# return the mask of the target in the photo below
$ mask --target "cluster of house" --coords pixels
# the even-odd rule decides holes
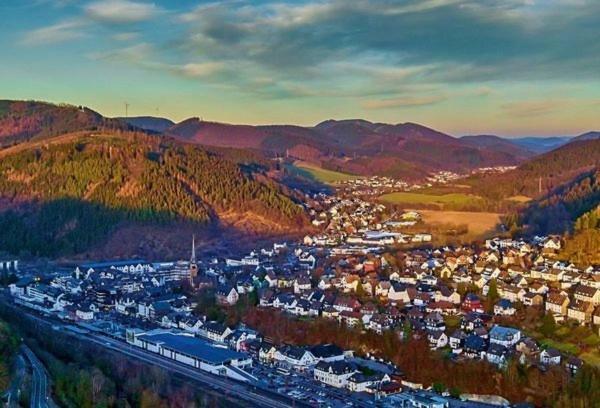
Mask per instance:
[[[189,279],[189,262],[149,263],[139,259],[121,261],[89,263],[77,265],[72,272],[58,272],[41,275],[36,274],[25,276],[8,286],[15,302],[42,312],[55,314],[64,319],[71,320],[94,320],[96,315],[111,312],[122,315],[137,317],[148,320],[155,319],[166,311],[190,312],[192,307],[184,296],[172,293],[171,289],[180,286],[182,280]]]
[[[517,167],[515,166],[493,166],[491,167],[483,167],[472,170],[471,174],[476,174],[495,173],[503,173],[508,171],[513,170]]]
[[[600,270],[591,266],[583,270],[554,258],[562,243],[557,237],[539,237],[531,242],[503,239],[488,240],[483,248],[465,247],[407,251],[393,266],[384,254],[323,255],[315,251],[316,264],[322,267],[317,278],[312,269],[280,274],[276,267],[263,275],[259,272],[251,273],[252,290],[258,290],[260,306],[278,309],[295,316],[327,318],[349,326],[357,326],[380,333],[400,328],[409,323],[414,332],[426,335],[433,349],[450,347],[454,354],[470,358],[482,358],[497,364],[503,364],[516,353],[524,352],[518,357],[523,361],[544,363],[567,362],[556,350],[525,350],[521,344],[532,344],[532,339],[521,339],[520,330],[493,325],[494,316],[513,316],[520,308],[537,307],[551,314],[557,322],[568,319],[584,324],[600,325]],[[487,315],[478,293],[486,296],[493,286],[499,299]],[[461,317],[461,329],[451,332],[446,329],[445,318],[453,315]],[[238,285],[229,285],[227,294],[230,298],[247,291]],[[462,297],[460,288],[470,288],[471,292]],[[499,337],[510,336],[510,341]]]
[[[562,245],[559,237],[536,237],[530,241],[497,238],[488,240],[483,247],[469,246],[387,252],[388,245],[406,241],[406,235],[396,231],[400,228],[414,226],[421,217],[414,210],[384,221],[385,207],[356,197],[348,198],[322,196],[306,205],[315,225],[323,228],[323,235],[307,236],[301,244],[277,244],[239,258],[218,259],[196,262],[194,248],[191,261],[152,263],[139,260],[79,264],[67,273],[58,272],[42,277],[30,275],[9,286],[16,303],[74,321],[91,321],[97,319],[129,319],[140,327],[161,328],[167,332],[150,332],[145,328],[131,339],[133,344],[184,360],[195,366],[208,365],[204,354],[186,355],[192,336],[228,345],[236,352],[251,352],[259,339],[249,330],[238,331],[194,315],[194,304],[185,295],[173,290],[186,281],[194,290],[213,286],[217,304],[234,306],[243,295],[254,294],[260,307],[279,309],[291,315],[330,319],[346,326],[356,326],[379,333],[389,330],[426,337],[432,349],[448,347],[457,358],[483,359],[502,366],[513,356],[523,363],[564,364],[573,372],[582,362],[552,349],[540,349],[532,339],[524,338],[519,329],[496,324],[502,317],[515,315],[521,308],[536,307],[553,316],[555,321],[573,320],[581,324],[600,326],[600,269],[596,266],[581,268],[555,257]],[[389,376],[369,376],[347,358],[319,358],[309,349],[289,347],[261,355],[257,348],[257,358],[280,366],[311,367],[317,380],[336,387],[364,391],[369,386],[379,387],[390,380]],[[217,364],[218,369],[234,373],[246,360],[238,355]],[[488,297],[491,290],[496,292],[498,300],[491,310],[484,310],[480,296]],[[459,328],[451,330],[445,326],[449,316],[458,316]],[[429,234],[414,234],[407,239],[425,242],[432,240]],[[293,353],[301,353],[300,360],[293,358]]]
[[[335,247],[335,252],[342,253],[344,249],[350,250],[354,248],[354,252],[368,252],[379,251],[381,247],[398,244],[431,242],[432,238],[431,234],[425,232],[412,234],[402,233],[400,229],[406,227],[411,227],[417,224],[421,218],[420,213],[413,211],[404,212],[398,219],[391,219],[383,220],[386,207],[382,204],[375,204],[360,198],[345,198],[325,196],[319,196],[317,200],[310,203],[308,210],[312,220],[312,224],[323,229],[320,234],[304,236],[303,245],[323,247]]]
[[[454,172],[448,171],[440,171],[431,174],[427,177],[428,185],[429,186],[432,184],[445,184],[459,179],[465,177],[465,175],[458,174]]]
[[[411,184],[405,181],[383,176],[374,176],[370,177],[354,178],[342,181],[339,184],[339,191],[342,195],[357,196],[379,196],[388,192],[413,190],[421,188],[422,186],[418,184]]]
[[[312,373],[312,377],[317,381],[326,385],[336,388],[346,389],[352,392],[375,394],[379,395],[387,389],[388,394],[393,386],[396,391],[400,390],[403,377],[402,373],[392,364],[363,359],[354,357],[353,351],[343,350],[336,345],[330,344],[306,347],[286,345],[276,346],[264,341],[260,343],[257,341],[248,343],[248,347],[262,364],[274,366],[283,372],[292,370],[305,373]]]

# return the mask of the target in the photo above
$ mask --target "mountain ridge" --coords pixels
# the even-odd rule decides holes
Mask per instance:
[[[291,125],[235,125],[204,121],[194,118],[176,124],[164,133],[187,142],[223,147],[246,148],[260,150],[274,156],[284,155],[317,163],[323,167],[361,175],[384,175],[397,177],[422,178],[432,171],[447,170],[463,172],[476,168],[500,165],[516,165],[528,156],[514,146],[513,151],[493,149],[485,146],[474,146],[460,139],[428,127],[410,122],[396,124],[374,123],[363,119],[337,120],[326,120],[311,128]],[[417,172],[404,170],[419,165],[423,171]]]
[[[540,146],[531,149],[533,141],[529,139],[512,139],[489,135],[455,137],[435,129],[412,122],[389,124],[357,118],[337,120],[327,119],[311,127],[291,125],[252,125],[223,123],[190,118],[177,123],[165,118],[146,116],[126,118],[105,118],[100,114],[87,108],[30,101],[0,101],[0,145],[8,146],[32,140],[43,140],[78,130],[141,131],[209,147],[242,149],[258,151],[272,158],[285,156],[311,162],[324,168],[365,176],[380,175],[411,179],[423,179],[430,173],[443,170],[465,173],[480,167],[519,165],[539,153],[572,140],[564,138],[543,138],[538,140]],[[596,132],[590,132],[572,139],[598,137]]]
[[[176,123],[171,120],[167,118],[150,116],[137,116],[133,117],[115,117],[114,119],[125,122],[140,129],[144,130],[158,133],[162,133],[168,129],[176,124]]]
[[[513,170],[499,174],[489,174],[477,175],[466,181],[482,194],[490,198],[503,198],[520,195],[524,195],[533,198],[539,198],[556,188],[575,179],[582,174],[600,166],[600,139],[570,142],[558,148],[534,157],[520,165]]]

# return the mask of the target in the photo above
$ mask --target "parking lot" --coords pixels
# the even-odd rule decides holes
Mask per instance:
[[[364,398],[345,389],[339,389],[325,385],[313,379],[312,371],[301,373],[293,371],[279,370],[275,367],[266,366],[259,363],[255,363],[252,369],[252,373],[263,380],[262,386],[300,401],[319,407],[330,407],[334,408],[351,407],[366,407],[375,406],[372,395]]]

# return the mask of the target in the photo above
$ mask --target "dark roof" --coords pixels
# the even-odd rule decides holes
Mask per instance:
[[[338,375],[350,373],[356,371],[356,367],[354,364],[343,361],[339,361],[329,362],[321,361],[315,366],[315,370],[326,371],[330,371],[334,374]]]
[[[234,288],[230,286],[219,286],[216,290],[216,294],[220,296],[228,296],[231,291]]]
[[[505,347],[501,345],[493,343],[491,343],[488,348],[487,352],[488,354],[492,354],[498,356],[506,356],[508,353],[508,349]]]
[[[478,336],[474,335],[471,335],[466,338],[465,343],[465,348],[470,350],[477,351],[483,351],[486,347],[486,343],[484,339]]]
[[[327,344],[323,345],[313,346],[310,350],[313,355],[318,358],[328,358],[341,355],[345,352],[341,348],[336,345],[332,344]]]
[[[551,358],[560,357],[561,355],[561,354],[557,349],[553,348],[549,348],[545,350],[545,353]]]
[[[297,360],[301,359],[304,354],[306,351],[305,349],[300,347],[294,346],[284,346],[278,351],[282,354]]]
[[[140,339],[154,344],[162,344],[163,348],[169,349],[213,365],[225,363],[231,360],[238,359],[243,359],[247,358],[247,354],[233,351],[226,348],[217,347],[206,341],[195,337],[180,335],[168,332],[154,334],[150,333],[138,336]]]
[[[508,309],[513,307],[512,303],[510,300],[506,299],[500,299],[502,300],[498,301],[497,306],[498,306],[504,309]]]
[[[208,332],[215,333],[221,335],[227,330],[227,326],[217,322],[207,322],[204,326],[203,328]]]

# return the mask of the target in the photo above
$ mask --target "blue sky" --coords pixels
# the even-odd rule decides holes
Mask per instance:
[[[0,98],[35,99],[86,105],[108,116],[124,115],[124,102],[130,103],[130,115],[162,115],[178,121],[191,116],[236,123],[291,123],[311,125],[325,119],[358,117],[394,123],[410,121],[422,123],[456,135],[479,133],[510,135],[546,135],[575,134],[600,127],[600,0],[408,0],[234,1],[210,2],[179,0],[166,1],[94,0],[3,0],[0,4]]]

